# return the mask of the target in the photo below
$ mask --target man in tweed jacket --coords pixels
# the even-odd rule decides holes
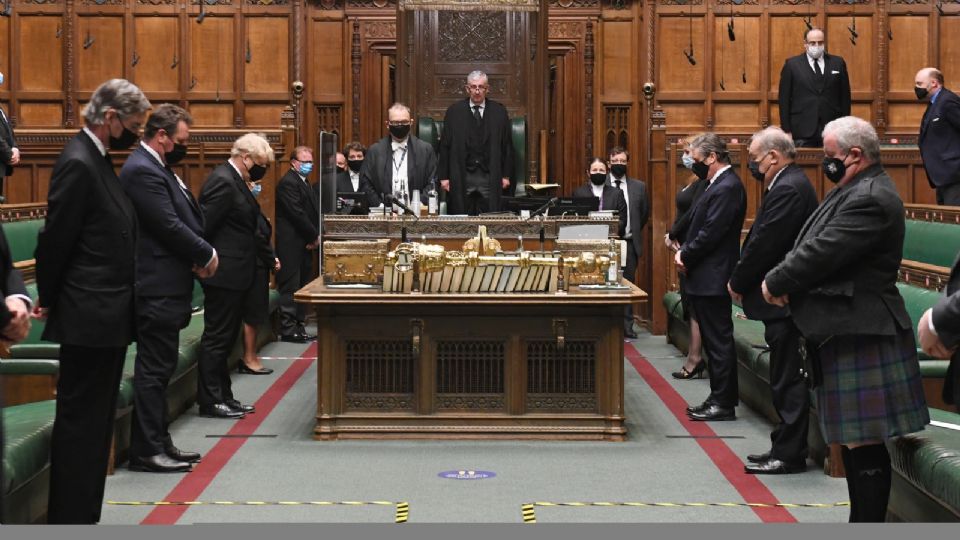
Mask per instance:
[[[841,444],[851,504],[850,522],[884,521],[891,483],[891,465],[885,442],[888,438],[922,430],[929,420],[922,389],[912,326],[896,284],[905,230],[903,205],[892,181],[881,166],[879,141],[873,126],[858,117],[844,117],[830,122],[824,129],[824,174],[837,184],[803,226],[794,247],[783,262],[767,273],[761,289],[767,302],[779,305],[789,304],[796,325],[806,339],[806,352],[818,357],[822,379],[816,391],[825,442]]]

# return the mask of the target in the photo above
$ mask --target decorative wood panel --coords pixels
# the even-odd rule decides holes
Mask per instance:
[[[605,144],[602,150],[602,158],[606,160],[609,150],[616,146],[626,148],[630,147],[630,105],[606,105],[604,108],[604,123],[605,133],[604,140]]]
[[[345,90],[344,85],[344,61],[343,40],[344,24],[339,21],[313,21],[310,27],[311,53],[308,62],[308,70],[311,74],[312,87],[307,90],[316,99],[335,97],[342,98]]]
[[[436,355],[436,375],[437,409],[470,410],[501,409],[505,407],[504,382],[504,368],[505,350],[504,343],[500,341],[472,340],[474,341],[438,341]]]
[[[755,46],[760,42],[760,26],[758,17],[734,17],[732,22],[735,40],[730,42],[728,25],[732,23],[729,18],[714,17],[714,45],[713,49],[714,59],[714,67],[713,88],[714,92],[756,91],[760,90],[760,47]],[[718,120],[718,124],[724,123]]]
[[[109,79],[130,76],[125,68],[127,52],[124,42],[124,21],[122,16],[104,16],[83,16],[78,19],[79,36],[82,45],[76,52],[77,56],[78,88],[80,98],[86,100],[99,85]]]
[[[657,38],[657,65],[659,69],[657,76],[660,98],[665,100],[670,92],[702,92],[705,88],[704,74],[702,64],[705,57],[704,50],[704,22],[702,16],[671,17],[662,16]],[[694,65],[689,62],[683,51],[690,51],[691,33],[692,35],[692,54],[695,60],[699,59],[700,64]]]
[[[630,20],[604,23],[603,42],[603,55],[602,70],[603,76],[600,88],[604,100],[630,100],[633,94],[631,84],[634,62],[632,42],[632,25]]]
[[[234,107],[232,103],[195,103],[190,103],[189,110],[195,121],[195,124],[200,125],[219,127],[230,127],[233,123],[233,119]]]
[[[287,93],[289,88],[289,24],[286,17],[249,17],[245,20],[247,25],[245,46],[244,89],[249,92],[272,92]]]
[[[148,96],[151,91],[176,92],[180,86],[179,69],[181,59],[178,44],[179,33],[178,28],[179,20],[174,16],[139,16],[135,19],[135,44],[130,63],[136,59],[136,64],[131,71],[133,80]]]
[[[343,134],[342,106],[338,105],[318,105],[315,107],[317,118],[318,131],[325,131],[338,134]]]
[[[827,16],[826,35],[827,50],[832,54],[842,56],[847,64],[852,92],[872,92],[876,87],[876,80],[873,72],[875,61],[874,56],[874,18],[870,15],[858,15],[854,17],[848,16]],[[852,35],[849,29],[854,27],[857,34],[856,45],[851,41]]]
[[[196,24],[194,19],[189,26],[190,30],[190,69],[188,90],[193,93],[207,95],[214,99],[232,94],[234,77],[235,32],[233,18],[208,15],[201,24]]]
[[[9,77],[10,71],[10,48],[8,45],[10,42],[10,17],[0,17],[0,44],[3,44],[0,47],[0,71],[7,77]],[[0,92],[4,92],[9,87],[5,85],[0,87]]]
[[[528,411],[573,410],[595,411],[597,407],[596,390],[596,342],[584,340],[572,340],[566,343],[562,351],[557,349],[555,341],[531,341],[526,344],[527,366],[527,392],[526,407]]]
[[[892,92],[902,92],[913,98],[914,77],[917,71],[922,68],[931,65],[929,54],[930,49],[929,18],[922,16],[889,16],[889,27],[893,35],[901,39],[890,43],[889,52],[889,60],[887,64],[887,88]]]
[[[786,60],[791,57],[804,53],[804,38],[807,28],[802,19],[793,15],[785,16],[775,16],[771,14],[769,21],[769,61],[768,65],[770,85],[768,89],[775,101],[779,85],[781,71]],[[774,124],[779,124],[779,116],[771,111],[770,122]],[[816,20],[811,23],[817,24]]]
[[[14,83],[19,90],[30,91],[60,91],[63,85],[62,70],[63,53],[60,40],[56,37],[63,20],[58,17],[31,15],[18,15],[20,43],[31,45],[12,48],[16,57],[15,61],[21,68],[16,79],[10,78],[10,72],[7,68],[4,72],[10,82],[5,83],[2,89],[7,90]]]
[[[402,341],[398,340],[347,340],[345,344],[345,404],[347,409],[389,410],[412,410],[414,403],[414,370],[415,360],[409,340]]]
[[[282,110],[286,107],[286,104],[246,104],[244,108],[244,125],[252,128],[257,127],[268,128],[272,128],[276,127]]]
[[[19,109],[18,122],[20,125],[37,127],[59,127],[61,123],[63,114],[62,108],[62,103],[41,103],[25,102],[21,101]]]

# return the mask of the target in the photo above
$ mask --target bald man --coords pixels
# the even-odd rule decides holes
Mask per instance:
[[[944,87],[944,78],[942,72],[936,68],[929,67],[919,70],[915,78],[915,92],[919,100],[929,103],[921,121],[918,144],[930,186],[936,190],[937,205],[960,206],[960,97]]]

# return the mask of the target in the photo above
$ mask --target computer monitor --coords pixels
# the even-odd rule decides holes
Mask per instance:
[[[369,212],[369,201],[365,192],[337,192],[337,213],[344,215],[348,214],[359,215],[367,215]]]
[[[561,197],[557,204],[548,210],[548,215],[579,215],[586,216],[592,211],[597,211],[599,208],[599,199],[595,197]]]
[[[532,212],[540,208],[551,199],[547,197],[513,197],[505,196],[501,198],[501,205],[503,209],[518,215],[524,210]]]

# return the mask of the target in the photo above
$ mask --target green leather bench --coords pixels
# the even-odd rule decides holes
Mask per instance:
[[[7,407],[2,410],[4,431],[3,466],[3,484],[0,488],[3,493],[3,504],[0,510],[0,523],[10,524],[42,522],[46,515],[49,486],[49,457],[56,402],[49,400]]]
[[[511,118],[511,135],[514,154],[514,182],[517,187],[516,196],[524,195],[524,187],[527,181],[527,150],[526,146],[527,138],[525,117]],[[435,151],[439,151],[439,143],[443,129],[443,121],[439,121],[429,117],[419,117],[417,124],[417,137],[433,146]]]
[[[951,409],[942,401],[942,391],[944,380],[950,359],[939,359],[931,357],[921,350],[918,345],[917,349],[923,382],[924,392],[928,406],[946,410]],[[942,295],[940,292],[899,282],[897,286],[904,300],[907,311],[912,321],[914,334],[916,339],[917,325],[924,312],[935,305]]]
[[[960,250],[960,226],[954,224],[913,220],[907,219],[906,223],[904,244],[902,259],[950,268]]]
[[[3,230],[6,236],[10,249],[12,261],[17,262],[25,261],[34,259],[34,252],[36,247],[38,234],[43,225],[46,220],[40,219],[35,220],[13,221],[3,223]]]
[[[888,520],[915,522],[960,522],[960,415],[937,409],[930,409],[931,420],[954,425],[957,429],[928,425],[923,431],[896,439],[888,443],[893,469],[892,487],[888,509]]]

